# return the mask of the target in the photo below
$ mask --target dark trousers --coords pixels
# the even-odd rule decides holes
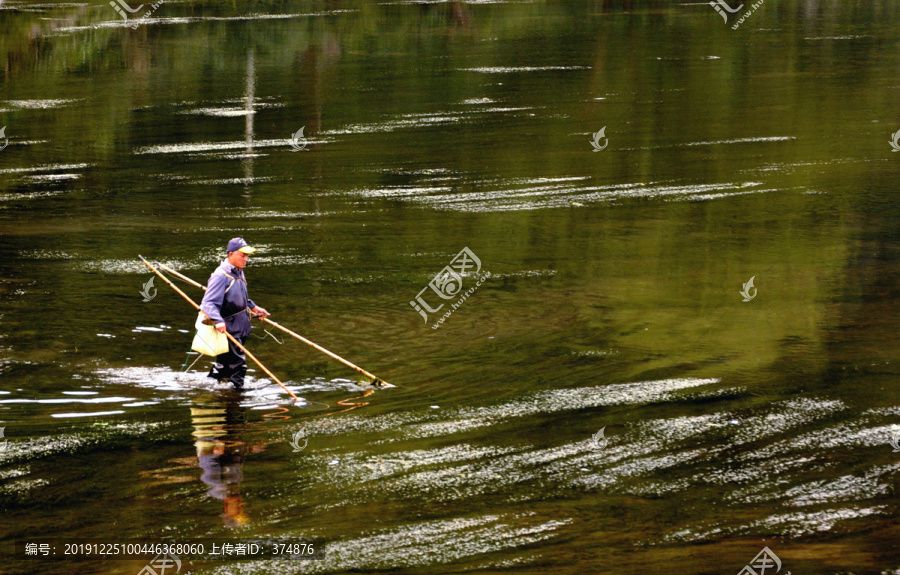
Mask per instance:
[[[244,383],[244,379],[247,369],[246,357],[243,351],[236,346],[230,339],[228,352],[218,355],[215,363],[207,376],[219,380],[227,380],[231,382],[236,389],[241,389]],[[234,337],[243,345],[247,338],[246,337]]]

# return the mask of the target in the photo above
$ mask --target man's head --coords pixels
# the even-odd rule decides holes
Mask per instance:
[[[237,237],[229,240],[227,247],[227,258],[230,264],[240,269],[245,267],[251,253],[255,252],[256,248],[250,247],[242,237]]]

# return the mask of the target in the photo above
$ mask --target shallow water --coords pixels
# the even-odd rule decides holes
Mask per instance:
[[[280,538],[315,542],[320,560],[194,561],[182,574],[380,572],[739,573],[766,545],[783,562],[779,573],[899,573],[897,484],[900,456],[892,447],[900,414],[896,377],[897,160],[890,143],[896,131],[898,6],[890,2],[769,2],[732,29],[706,2],[346,2],[337,1],[164,2],[132,28],[108,3],[46,3],[0,1],[0,123],[9,142],[0,157],[0,387],[0,546],[8,572],[137,574],[147,560],[11,561],[12,546],[34,538]],[[205,282],[235,234],[260,248],[246,269],[251,295],[274,319],[397,386],[370,392],[353,371],[271,327],[257,326],[247,345],[303,401],[298,404],[256,367],[241,393],[204,378],[209,361],[188,352],[196,313],[139,261],[138,253]],[[467,247],[480,262],[448,283],[449,300],[425,287]],[[419,293],[436,314],[410,306]],[[195,301],[201,290],[176,282]]]

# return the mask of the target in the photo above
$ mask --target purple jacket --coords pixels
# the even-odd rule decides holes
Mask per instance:
[[[247,287],[243,271],[231,265],[226,258],[212,274],[207,284],[207,290],[201,302],[201,309],[216,323],[225,322],[227,331],[235,337],[246,337],[251,331],[250,317],[249,310],[255,308],[256,304],[249,299]]]

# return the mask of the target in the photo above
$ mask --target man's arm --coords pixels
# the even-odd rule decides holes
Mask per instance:
[[[207,289],[201,302],[200,307],[216,325],[224,322],[220,312],[224,299],[224,294],[230,280],[221,274],[213,273],[208,282]]]
[[[263,318],[268,317],[270,314],[263,308],[257,306],[252,300],[248,298],[248,307],[252,314],[259,316]]]

